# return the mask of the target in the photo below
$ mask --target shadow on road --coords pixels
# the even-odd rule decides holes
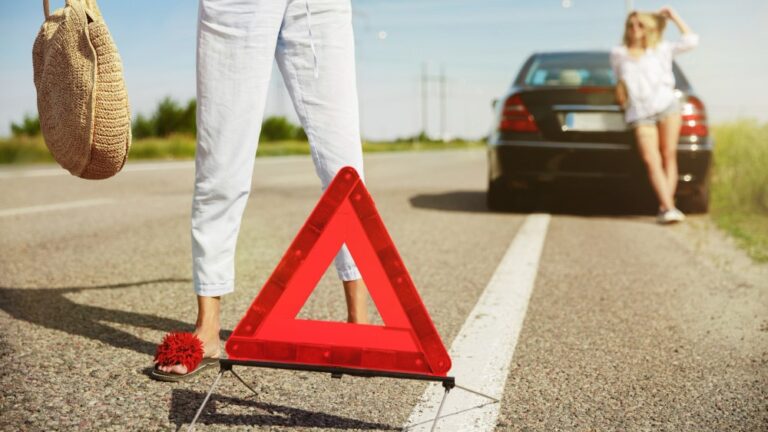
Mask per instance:
[[[484,191],[454,191],[450,192],[435,194],[420,194],[412,196],[409,200],[413,207],[449,211],[478,212],[488,212],[486,205],[486,197]]]
[[[574,191],[545,191],[527,196],[525,203],[509,211],[522,213],[541,212],[556,214],[587,216],[615,216],[648,215],[654,214],[655,205],[651,199],[643,193],[639,193],[616,191],[595,191],[578,190]],[[490,213],[486,205],[486,191],[472,191],[466,190],[432,194],[420,194],[412,196],[409,200],[413,207],[418,208],[447,211],[473,212]]]
[[[374,423],[328,414],[294,408],[286,406],[257,401],[250,398],[236,398],[219,395],[214,392],[198,422],[206,424],[301,427],[366,430],[400,430],[400,427],[378,423]],[[177,430],[191,421],[204,398],[205,394],[184,389],[173,389],[172,394],[169,420],[177,425]],[[240,406],[256,411],[252,414],[224,414],[217,411],[232,405]]]
[[[159,279],[155,280],[98,286],[57,288],[34,288],[0,287],[0,308],[14,318],[47,328],[100,341],[113,347],[133,350],[142,354],[155,355],[156,344],[139,338],[129,333],[111,327],[102,323],[109,322],[164,331],[178,330],[190,327],[189,323],[157,316],[76,303],[65,296],[67,294],[90,290],[119,289],[153,284],[172,283],[190,283],[190,279]],[[223,332],[226,339],[230,332]]]

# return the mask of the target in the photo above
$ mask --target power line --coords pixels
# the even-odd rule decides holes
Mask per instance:
[[[447,117],[447,80],[446,76],[445,65],[442,63],[439,75],[430,75],[428,69],[428,62],[422,62],[421,86],[422,106],[422,133],[426,135],[429,119],[429,107],[428,102],[429,94],[428,87],[430,82],[435,82],[439,83],[440,110],[440,139],[446,139]]]

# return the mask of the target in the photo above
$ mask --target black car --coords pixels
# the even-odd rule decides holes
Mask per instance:
[[[623,110],[615,100],[616,81],[610,66],[608,51],[534,53],[524,64],[508,92],[494,104],[496,125],[488,140],[488,183],[487,204],[490,209],[499,210],[530,202],[532,196],[545,188],[558,186],[596,188],[605,186],[650,189],[645,168],[637,151],[633,131],[626,126]],[[676,197],[679,206],[687,212],[707,212],[709,196],[708,187],[713,141],[710,137],[704,105],[694,92],[678,65],[674,63],[673,70],[676,82],[676,93],[681,102],[683,119],[678,148],[679,180]]]

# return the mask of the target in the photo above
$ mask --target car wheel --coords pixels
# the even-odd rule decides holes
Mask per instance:
[[[486,196],[486,203],[489,210],[494,211],[506,211],[512,208],[512,203],[510,191],[504,185],[497,181],[489,181]]]
[[[682,210],[687,213],[707,213],[709,208],[709,185],[705,184],[700,186],[693,194],[684,198],[681,203]]]
[[[534,195],[530,190],[514,189],[510,189],[503,184],[497,181],[489,181],[486,198],[488,210],[497,211],[531,212],[534,208]]]

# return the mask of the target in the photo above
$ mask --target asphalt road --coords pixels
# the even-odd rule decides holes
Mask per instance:
[[[579,197],[546,197],[540,211],[551,211],[528,305],[518,317],[522,323],[501,390],[495,428],[501,431],[610,431],[615,430],[768,431],[768,268],[752,263],[702,215],[674,228],[656,226],[651,215],[626,214],[611,208],[610,200],[582,206]],[[152,382],[147,376],[156,344],[167,330],[189,330],[196,308],[191,287],[189,220],[194,165],[186,163],[131,164],[113,180],[85,182],[46,167],[0,170],[0,430],[172,430],[189,423],[215,375],[212,370],[186,384]],[[479,151],[380,154],[366,157],[366,180],[383,218],[447,346],[451,346],[490,282],[503,266],[499,264],[529,215],[489,213],[484,207],[485,155]],[[239,369],[260,395],[255,398],[231,376],[222,380],[197,430],[399,430],[405,425],[427,386],[423,382],[373,378],[332,378],[322,374],[264,369]],[[224,329],[232,329],[272,270],[321,193],[309,158],[259,158],[238,244],[236,292],[224,299]],[[345,318],[343,294],[333,271],[328,272],[300,315],[329,321]],[[471,373],[456,378],[467,385],[478,382]],[[453,430],[451,416],[444,418],[441,430]]]

